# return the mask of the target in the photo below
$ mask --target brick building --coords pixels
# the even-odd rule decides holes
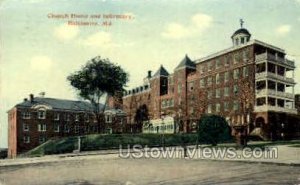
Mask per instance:
[[[99,133],[103,131],[99,128],[105,126],[106,130],[105,131],[109,133],[122,133],[126,123],[126,115],[121,109],[109,109],[105,110],[101,123],[98,123],[94,115],[92,107],[90,103],[83,101],[75,101],[42,97],[35,97],[31,94],[29,99],[25,98],[24,101],[16,105],[8,111],[8,157],[12,158],[37,146],[52,138],[72,136],[91,134]]]
[[[251,35],[247,29],[240,27],[231,37],[233,46],[200,59],[193,61],[186,55],[183,59],[170,75],[162,65],[152,77],[150,71],[144,81],[143,85],[125,92],[123,98],[123,109],[128,114],[127,123],[135,123],[134,119],[137,109],[143,105],[147,106],[149,114],[149,119],[158,119],[166,115],[174,117],[176,129],[182,132],[193,132],[197,128],[195,123],[203,113],[217,114],[223,116],[231,126],[238,125],[246,125],[248,134],[257,135],[263,138],[270,139],[286,138],[299,136],[299,121],[295,120],[295,115],[298,111],[295,109],[294,88],[295,84],[294,75],[295,63],[285,57],[287,53],[282,49],[258,40],[250,40]]]

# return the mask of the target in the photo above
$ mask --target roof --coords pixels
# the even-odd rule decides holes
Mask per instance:
[[[245,28],[241,28],[237,30],[237,32],[236,30],[232,36],[233,38],[234,35],[241,34],[246,34],[250,36],[251,36],[250,32],[246,29]]]
[[[183,59],[175,69],[183,68],[184,67],[188,67],[195,68],[196,66],[194,62],[187,56],[189,55],[185,55],[185,57]]]
[[[153,77],[162,76],[168,76],[169,74],[165,68],[161,65],[157,72],[155,73]]]
[[[285,53],[286,52],[282,49],[272,45],[266,43],[258,40],[251,40],[245,44],[237,46],[233,46],[229,48],[219,51],[202,58],[195,60],[195,61],[197,64],[203,62],[204,62],[211,59],[227,53],[230,52],[237,50],[241,48],[249,46],[255,44],[260,45],[265,47],[270,48],[279,52]]]
[[[52,98],[38,97],[34,97],[34,101],[32,103],[30,100],[24,101],[23,102],[16,105],[16,107],[32,107],[38,105],[44,105],[50,107],[51,107],[51,109],[71,110],[74,111],[93,111],[93,107],[91,103],[85,101],[81,101],[69,100]]]

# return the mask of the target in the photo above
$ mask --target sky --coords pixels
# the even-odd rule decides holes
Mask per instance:
[[[66,79],[69,74],[78,70],[89,60],[97,56],[110,59],[110,61],[121,66],[129,75],[128,88],[132,88],[141,84],[148,70],[156,71],[162,65],[171,73],[186,54],[193,60],[201,58],[218,51],[232,46],[231,35],[240,27],[239,20],[244,19],[244,27],[248,29],[252,35],[252,39],[256,39],[284,49],[290,59],[295,60],[297,67],[300,62],[300,0],[192,0],[188,1],[172,0],[72,0],[0,0],[0,147],[7,147],[7,111],[31,94],[37,95],[41,92],[46,92],[46,97],[69,99],[78,99],[77,95]],[[98,22],[99,26],[81,26],[67,25],[67,21],[76,19],[48,18],[52,15],[65,15],[63,14],[89,15],[105,15],[110,14],[131,16],[130,20],[78,18],[77,21]],[[300,82],[300,66],[295,73],[295,81]],[[101,26],[104,21],[111,21],[111,26]],[[295,93],[300,93],[300,86],[296,84]]]

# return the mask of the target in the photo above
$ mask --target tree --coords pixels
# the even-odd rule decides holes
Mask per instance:
[[[225,141],[231,138],[230,131],[230,129],[226,121],[223,117],[216,115],[202,115],[198,123],[198,130],[199,140],[203,142],[213,144],[211,145],[216,146],[218,142],[223,141]]]
[[[136,111],[135,118],[134,118],[136,123],[137,123],[139,131],[143,130],[142,129],[143,123],[144,121],[148,121],[149,119],[149,115],[147,106],[144,104],[140,106]]]
[[[109,59],[102,59],[99,55],[86,63],[80,70],[73,73],[68,76],[67,79],[70,83],[78,92],[79,96],[86,100],[90,101],[93,107],[93,111],[100,127],[100,130],[105,131],[105,124],[101,125],[101,120],[107,104],[108,99],[110,96],[114,96],[122,92],[124,86],[128,81],[128,75],[121,67],[110,62]],[[105,97],[104,104],[101,104],[99,101]]]

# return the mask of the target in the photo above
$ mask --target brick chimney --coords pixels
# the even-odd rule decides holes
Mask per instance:
[[[32,94],[29,95],[30,101],[32,104],[34,101],[34,95]]]
[[[152,74],[151,75],[152,71],[150,69],[148,72],[148,76],[146,77],[151,78]]]

